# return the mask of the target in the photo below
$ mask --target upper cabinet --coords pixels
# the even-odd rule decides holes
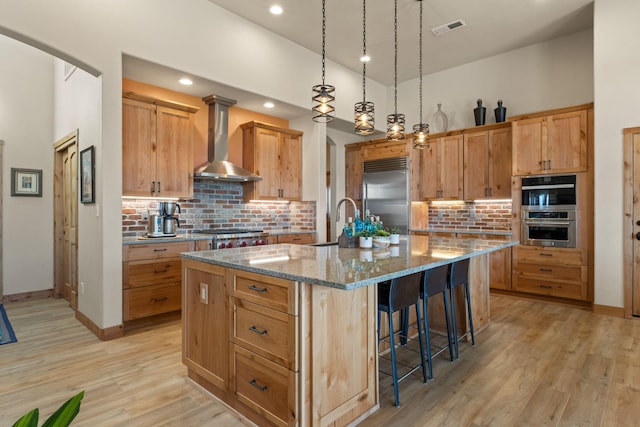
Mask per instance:
[[[459,200],[463,199],[463,134],[457,134],[438,137],[432,134],[430,146],[421,150],[421,160],[420,169],[421,173],[420,188],[422,199],[436,199]]]
[[[302,200],[302,132],[294,130],[281,128],[260,122],[252,121],[241,125],[243,132],[243,167],[263,178],[259,181],[244,183],[244,200],[284,200],[297,201]]]
[[[575,172],[583,172],[588,170],[588,111],[594,107],[592,103],[578,106],[509,118],[512,122],[513,142],[513,175],[522,175]]]
[[[511,170],[512,148],[511,127],[510,123],[503,123],[499,125],[492,125],[492,129],[475,132],[464,133],[464,200],[495,198],[506,199],[511,198]]]
[[[158,100],[131,93],[124,93],[123,98],[122,143],[123,195],[139,197],[168,197],[189,198],[193,197],[193,115],[198,109],[187,105]]]

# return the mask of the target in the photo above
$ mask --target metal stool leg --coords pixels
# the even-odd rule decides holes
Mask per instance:
[[[392,373],[394,388],[395,407],[400,407],[399,399],[398,386],[398,378],[396,362],[396,353],[394,339],[393,317],[391,311],[387,312],[389,320],[389,331],[390,347],[392,367]]]
[[[421,365],[423,377],[423,382],[426,383],[427,379],[425,359],[425,353],[421,326],[422,322],[420,316],[419,301],[415,303],[416,315],[416,323],[418,327],[418,332],[420,349],[421,361]],[[429,367],[431,371],[431,362],[429,359]],[[430,376],[431,378],[431,373]]]
[[[469,322],[471,338],[472,345],[475,345],[475,340],[473,323],[471,305],[470,300],[469,285],[467,280],[464,285],[465,289],[466,299],[467,310]]]
[[[425,336],[427,356],[429,367],[429,379],[433,379],[432,355],[431,350],[431,343],[429,330],[428,311],[428,298],[423,298],[423,314],[424,318],[423,320],[425,332]],[[447,328],[448,326],[448,320],[447,322]],[[450,343],[450,336],[449,341]],[[446,305],[445,308],[446,311]]]
[[[448,291],[443,292],[444,308],[446,323],[447,332],[448,346],[450,357],[450,361],[454,361],[453,350],[452,333],[450,323],[449,304]]]
[[[454,287],[449,288],[450,296],[451,308],[452,330],[455,352],[455,359],[459,359],[459,354],[457,328],[456,315],[455,304]]]

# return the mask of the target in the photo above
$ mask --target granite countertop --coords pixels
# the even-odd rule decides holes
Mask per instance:
[[[204,240],[212,240],[212,235],[193,233],[189,233],[187,234],[178,234],[173,237],[157,237],[135,236],[131,236],[123,237],[123,245],[145,244],[154,243],[163,243],[181,241]]]
[[[394,245],[387,248],[361,249],[357,248],[340,248],[336,245],[323,247],[287,244],[181,253],[182,258],[297,281],[301,281],[346,290],[354,289],[464,259],[509,247],[519,243],[513,241],[421,236],[401,236],[400,245]]]
[[[431,233],[452,233],[469,234],[488,235],[505,236],[512,236],[512,231],[497,231],[477,230],[455,229],[429,228],[425,229],[411,229],[410,232]]]

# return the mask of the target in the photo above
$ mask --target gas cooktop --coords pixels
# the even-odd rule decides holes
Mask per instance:
[[[206,229],[198,231],[198,233],[205,234],[219,235],[228,234],[232,234],[239,235],[237,234],[257,233],[261,233],[264,231],[260,229],[254,229],[232,228],[218,228],[214,229]]]

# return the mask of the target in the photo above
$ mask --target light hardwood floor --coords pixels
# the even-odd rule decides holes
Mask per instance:
[[[424,385],[416,374],[400,384],[401,409],[394,408],[391,381],[381,374],[381,409],[363,422],[361,426],[504,426],[527,425],[640,426],[640,320],[628,320],[597,315],[583,309],[505,296],[491,295],[491,325],[476,336],[476,347],[461,343],[459,360],[451,364],[443,354],[434,365],[434,380]],[[0,426],[11,425],[20,415],[37,406],[45,418],[66,399],[81,390],[87,390],[80,412],[73,426],[234,426],[249,425],[187,379],[180,355],[181,334],[179,321],[142,331],[108,342],[101,342],[75,320],[65,301],[46,299],[4,305],[19,339],[18,343],[0,346]]]

